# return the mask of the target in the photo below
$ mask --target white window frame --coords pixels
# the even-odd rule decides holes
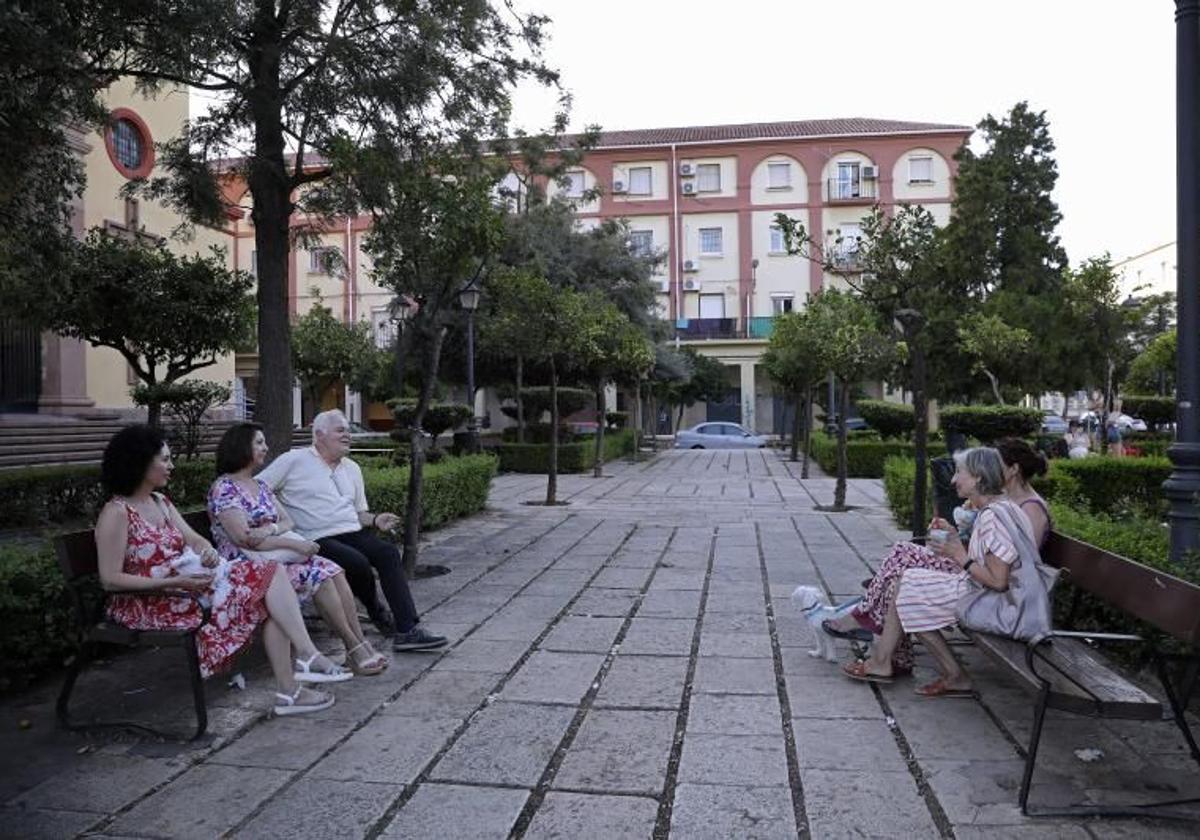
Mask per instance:
[[[914,155],[908,157],[909,176],[908,181],[909,184],[930,184],[934,183],[933,161],[933,155]],[[928,178],[915,178],[913,171],[913,163],[916,161],[925,161],[928,165]]]
[[[387,307],[376,307],[371,310],[371,323],[373,340],[378,349],[388,349],[396,339],[398,335],[398,326]]]
[[[779,225],[773,224],[769,226],[769,255],[786,255],[787,251],[783,231]]]
[[[770,296],[773,316],[777,316],[783,314],[796,311],[795,306],[795,293],[772,293]],[[785,301],[790,304],[790,308],[784,309]]]
[[[630,249],[633,254],[637,256],[649,256],[653,254],[654,247],[653,238],[653,230],[649,229],[630,230]],[[635,237],[640,237],[645,236],[647,240],[646,247],[642,248],[635,244]]]
[[[338,246],[322,245],[309,249],[309,273],[330,276],[334,276],[335,272],[331,270],[327,260],[322,255],[328,253],[340,253]]]
[[[564,175],[568,180],[568,184],[563,187],[563,194],[568,198],[581,198],[586,190],[586,173],[583,169],[566,171]],[[578,189],[576,192],[576,184],[578,184]]]
[[[699,193],[718,193],[722,191],[721,180],[721,165],[718,163],[701,163],[696,165],[696,191]],[[715,171],[715,186],[705,187],[705,173],[711,173]]]
[[[635,166],[628,169],[628,194],[636,196],[648,196],[653,195],[653,167],[649,166]],[[645,190],[639,190],[635,188],[635,173],[642,173],[645,172]]]
[[[706,227],[699,229],[699,252],[702,257],[718,257],[723,256],[723,227]],[[705,235],[714,233],[715,231],[717,248],[716,250],[709,250],[705,248]]]
[[[767,189],[774,191],[784,191],[792,189],[791,171],[792,167],[790,161],[768,161],[767,166]],[[786,176],[784,183],[777,184],[773,182],[772,170],[782,166]]]

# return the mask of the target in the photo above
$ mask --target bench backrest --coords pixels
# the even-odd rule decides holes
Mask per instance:
[[[1067,570],[1069,583],[1097,596],[1117,608],[1188,644],[1200,646],[1200,587],[1179,578],[1057,532],[1051,532],[1042,553],[1045,560],[1051,565]]]
[[[96,574],[98,569],[98,556],[93,529],[60,534],[53,540],[61,571],[68,582],[73,581],[81,577]],[[207,511],[200,510],[182,514],[184,519],[190,527],[202,536],[211,541],[211,529]]]

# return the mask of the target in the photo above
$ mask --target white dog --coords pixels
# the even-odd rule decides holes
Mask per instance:
[[[791,596],[791,601],[807,622],[814,638],[814,648],[807,652],[814,658],[821,657],[830,662],[839,661],[833,638],[822,629],[822,621],[829,619],[837,619],[849,612],[862,598],[855,598],[836,607],[831,606],[825,594],[818,587],[803,585],[796,587]]]

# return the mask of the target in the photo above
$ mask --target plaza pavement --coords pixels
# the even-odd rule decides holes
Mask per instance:
[[[245,692],[211,679],[212,734],[199,744],[158,743],[129,736],[81,736],[54,730],[49,707],[56,685],[46,685],[0,706],[0,836],[384,838],[781,838],[798,837],[1086,838],[1195,837],[1195,824],[1029,820],[1018,814],[1016,797],[1031,701],[969,646],[956,647],[981,689],[981,700],[923,700],[912,694],[913,679],[878,688],[845,680],[834,665],[808,656],[809,632],[787,599],[796,584],[820,585],[836,600],[858,593],[871,565],[900,534],[886,513],[879,481],[850,481],[849,513],[825,514],[813,508],[832,499],[831,479],[803,480],[778,452],[664,452],[648,462],[609,465],[606,479],[567,475],[559,480],[563,508],[526,506],[544,494],[544,476],[503,476],[496,480],[487,512],[433,534],[422,559],[450,565],[454,573],[413,586],[429,627],[449,634],[454,645],[442,654],[397,656],[386,675],[336,686],[337,706],[317,715],[265,720],[269,683],[261,658],[245,663]],[[1050,714],[1032,798],[1045,804],[1198,793],[1200,779],[1172,725],[1093,721]],[[96,707],[140,706],[185,729],[188,706],[173,660],[125,656],[94,673],[81,696]],[[1100,750],[1102,758],[1084,763],[1076,750]]]

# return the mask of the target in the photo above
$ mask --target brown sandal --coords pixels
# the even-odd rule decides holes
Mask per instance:
[[[893,682],[892,676],[888,675],[875,674],[867,671],[865,660],[859,660],[854,662],[845,664],[841,669],[844,675],[852,679],[865,682],[871,682],[885,684]]]
[[[933,698],[971,698],[975,697],[974,689],[956,689],[948,687],[943,678],[938,678],[927,684],[916,688],[915,692],[918,696]]]

